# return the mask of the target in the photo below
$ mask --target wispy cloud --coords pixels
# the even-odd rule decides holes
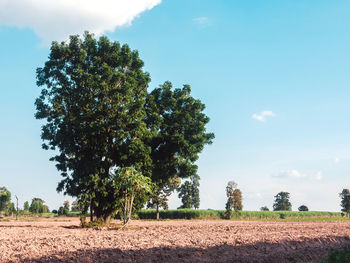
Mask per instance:
[[[256,120],[261,122],[265,122],[268,116],[269,117],[275,117],[276,115],[275,113],[269,110],[264,110],[266,111],[263,111],[259,113],[254,113],[252,116],[252,118]]]
[[[197,17],[192,19],[192,21],[196,23],[197,24],[198,24],[203,27],[209,26],[211,24],[211,20],[207,17],[203,16],[201,17]]]
[[[49,43],[53,40],[65,40],[70,34],[80,34],[87,30],[98,35],[102,34],[107,31],[113,31],[118,27],[129,25],[141,13],[152,8],[161,3],[162,0],[62,0],[0,0],[0,25],[5,25],[21,27],[33,29],[44,41]]]
[[[333,163],[339,163],[340,162],[340,158],[339,157],[335,157],[333,161],[335,162]]]
[[[274,178],[291,178],[289,179],[298,178],[304,178],[318,180],[322,180],[323,178],[323,176],[322,171],[318,171],[316,174],[312,174],[312,175],[302,173],[297,170],[283,170],[278,173],[271,176]]]

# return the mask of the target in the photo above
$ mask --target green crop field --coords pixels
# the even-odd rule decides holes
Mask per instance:
[[[301,221],[318,221],[327,220],[325,221],[349,220],[349,218],[345,217],[344,218],[340,212],[331,212],[309,211],[305,212],[293,211],[241,211],[237,213],[233,212],[232,220],[278,220]],[[160,210],[160,219],[222,219],[225,211],[223,210],[205,210],[183,209],[179,209],[175,210]],[[139,219],[156,219],[156,210],[152,209],[146,209],[135,212]]]

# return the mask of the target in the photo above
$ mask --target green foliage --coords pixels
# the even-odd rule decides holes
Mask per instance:
[[[9,202],[11,203],[9,204],[7,210],[6,208],[5,215],[8,216],[14,216],[12,215],[16,213],[16,211],[15,204],[13,202]]]
[[[343,189],[341,193],[339,195],[341,198],[341,207],[342,207],[341,211],[346,213],[348,217],[350,214],[350,193],[349,189]]]
[[[177,191],[179,192],[178,197],[181,198],[182,204],[179,208],[179,209],[192,208],[198,209],[200,204],[199,188],[200,184],[199,181],[200,177],[196,174],[197,175],[191,176],[190,181],[187,181],[178,188]]]
[[[192,208],[193,207],[192,194],[192,186],[191,182],[187,181],[186,182],[182,184],[180,188],[176,190],[180,193],[179,194],[178,197],[181,198],[182,204],[179,208],[180,209]]]
[[[269,211],[269,208],[266,206],[264,206],[260,208],[260,211]]]
[[[329,252],[326,260],[320,261],[320,263],[346,263],[350,262],[350,248],[348,247],[347,247],[340,250],[337,250],[331,249]]]
[[[67,216],[69,212],[69,210],[68,209],[62,206],[61,207],[60,206],[57,212],[57,214],[60,216],[64,216],[62,215]]]
[[[241,211],[232,214],[232,219],[237,220],[281,220],[282,217],[286,220],[294,220],[298,221],[309,220],[311,221],[316,220],[345,220],[341,218],[341,213],[333,212],[327,212],[309,211],[305,212],[293,211]],[[217,210],[183,209],[178,209],[174,210],[160,210],[160,219],[219,219],[224,218],[226,210]],[[140,219],[154,219],[156,214],[156,210],[152,209],[147,209],[143,210],[136,211],[136,213]]]
[[[11,198],[11,194],[9,190],[5,187],[0,187],[0,218],[2,213],[3,212],[7,210],[9,205],[10,205]]]
[[[147,204],[147,208],[155,208],[158,212],[160,207],[166,210],[168,209],[168,199],[172,192],[179,187],[181,183],[181,179],[179,177],[175,177],[173,178],[169,178],[166,182],[161,184],[158,181],[158,185],[154,183],[151,197]],[[157,211],[156,219],[159,219],[159,214]]]
[[[148,194],[152,194],[152,187],[150,178],[142,175],[142,174],[131,167],[123,168],[116,172],[115,176],[116,182],[116,186],[118,187],[118,191],[121,195],[121,198],[119,199],[121,210],[121,216],[123,220],[124,225],[128,223],[131,218],[131,214],[133,207],[133,203],[136,196]]]
[[[29,208],[29,211],[32,213],[38,214],[47,213],[49,212],[49,209],[47,205],[44,205],[45,201],[39,198],[33,198],[31,204]]]
[[[308,207],[304,205],[301,205],[298,209],[298,211],[309,211]]]
[[[78,199],[74,201],[73,200],[71,207],[71,212],[82,212],[83,210],[83,206],[79,200]]]
[[[211,144],[214,137],[214,133],[207,133],[205,126],[210,120],[203,112],[206,106],[191,96],[191,89],[189,85],[185,85],[182,89],[173,89],[171,82],[165,82],[164,84],[150,92],[145,105],[146,113],[145,122],[152,135],[146,140],[151,150],[150,157],[152,161],[152,165],[148,169],[140,170],[143,174],[151,176],[152,180],[159,187],[154,192],[155,194],[162,195],[163,189],[167,188],[170,179],[179,178],[197,178],[197,171],[198,167],[195,164],[199,154],[203,149],[206,144]],[[192,186],[198,188],[193,191],[192,204],[186,201],[185,207],[192,206],[199,207],[199,180]],[[153,204],[159,202],[163,198],[155,196]]]
[[[205,126],[210,119],[203,113],[205,106],[190,95],[191,89],[187,84],[181,89],[172,90],[172,84],[168,82],[148,94],[147,89],[151,77],[142,70],[144,62],[140,59],[137,51],[133,51],[126,45],[121,46],[118,42],[111,42],[105,37],[96,38],[92,35],[86,32],[82,40],[79,36],[71,36],[69,42],[53,42],[48,60],[43,67],[37,69],[37,85],[42,88],[41,94],[35,103],[37,111],[36,118],[46,120],[41,136],[44,141],[43,148],[47,150],[55,150],[58,154],[52,158],[63,178],[56,190],[79,198],[83,204],[83,212],[86,213],[89,207],[94,217],[107,221],[118,208],[118,188],[110,169],[117,168],[132,167],[149,177],[157,184],[158,189],[157,193],[162,193],[169,179],[177,177],[184,178],[195,175],[198,167],[194,164],[205,144],[210,144],[215,135],[206,132]],[[135,205],[141,207],[147,200],[146,196],[135,197]]]
[[[65,202],[64,200],[63,206],[65,209],[69,211],[70,205],[69,201],[67,199]]]
[[[273,206],[273,210],[276,211],[291,211],[292,207],[292,206],[289,200],[290,196],[291,195],[287,192],[280,192],[275,196],[275,200]]]
[[[27,201],[25,201],[23,206],[23,210],[26,212],[29,212],[29,202]]]
[[[133,166],[137,169],[150,165],[149,149],[144,142],[149,133],[144,122],[145,114],[144,108],[147,92],[147,87],[151,77],[142,71],[143,63],[139,56],[137,51],[133,51],[126,45],[121,46],[118,42],[111,42],[105,37],[101,37],[97,40],[87,32],[82,40],[77,36],[71,36],[69,42],[52,43],[50,56],[44,67],[37,69],[37,85],[43,87],[40,96],[35,102],[37,110],[36,119],[45,119],[46,123],[42,129],[43,148],[55,150],[59,153],[50,160],[57,162],[56,166],[63,177],[57,188],[59,192],[63,191],[72,196],[79,196],[85,201],[90,203],[94,214],[98,218],[107,219],[116,209],[114,200],[115,190],[111,185],[113,179],[109,172],[111,167],[120,167]]]

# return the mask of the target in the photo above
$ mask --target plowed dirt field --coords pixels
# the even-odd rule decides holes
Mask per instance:
[[[310,262],[325,257],[329,248],[339,248],[350,244],[350,222],[304,222],[208,221],[132,221],[129,227],[123,230],[93,229],[79,229],[79,220],[58,218],[29,222],[0,222],[0,262],[269,262]]]

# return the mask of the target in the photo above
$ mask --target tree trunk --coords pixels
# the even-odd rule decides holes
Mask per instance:
[[[112,214],[108,214],[108,215],[104,217],[104,222],[106,226],[109,226],[110,224]]]
[[[156,207],[156,220],[159,220],[159,205],[157,202]]]
[[[94,221],[93,220],[93,202],[91,199],[90,208],[90,222]]]

